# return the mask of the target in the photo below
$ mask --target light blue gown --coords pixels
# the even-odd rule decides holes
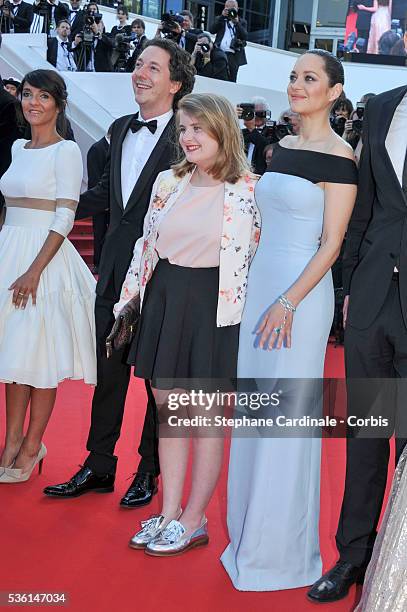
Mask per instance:
[[[298,380],[299,398],[306,379],[322,379],[325,354],[334,311],[334,295],[331,271],[327,273],[313,290],[303,299],[294,315],[292,331],[292,348],[268,351],[259,349],[253,331],[270,305],[295,282],[318,249],[323,226],[324,190],[315,183],[322,181],[353,182],[342,175],[355,175],[352,162],[341,157],[306,151],[290,150],[278,145],[273,154],[272,171],[265,174],[256,187],[256,199],[263,218],[260,243],[249,273],[247,298],[241,326],[238,365],[238,377],[260,379],[258,388],[275,390],[273,383],[264,379],[303,378],[302,386]],[[253,431],[245,438],[235,434],[232,439],[228,483],[228,512],[227,519],[230,543],[222,555],[221,560],[235,587],[244,591],[259,591],[287,589],[310,585],[321,576],[322,568],[319,545],[320,466],[321,437],[272,437]],[[318,413],[320,406],[299,401],[298,406],[291,406],[292,413]],[[336,180],[335,164],[339,166],[339,180]],[[320,404],[317,395],[314,404]]]

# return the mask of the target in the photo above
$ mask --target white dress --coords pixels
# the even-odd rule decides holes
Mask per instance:
[[[16,309],[12,303],[12,292],[9,288],[16,279],[26,272],[41,249],[51,229],[66,237],[73,225],[75,212],[79,197],[83,171],[81,153],[75,142],[62,141],[41,149],[25,149],[26,140],[18,140],[13,144],[11,165],[0,181],[0,189],[6,199],[6,216],[0,235],[0,381],[25,384],[38,388],[55,388],[62,379],[82,379],[89,384],[96,384],[96,351],[94,311],[95,280],[73,245],[66,239],[41,274],[35,307],[30,296],[25,309]]]

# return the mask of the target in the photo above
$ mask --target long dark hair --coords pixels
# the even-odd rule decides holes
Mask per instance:
[[[42,90],[50,94],[54,99],[59,112],[56,124],[56,129],[58,133],[62,138],[66,138],[67,134],[67,122],[65,114],[66,103],[68,95],[65,81],[58,72],[51,70],[39,69],[30,72],[24,76],[21,84],[20,91],[22,92],[26,83],[34,87]]]

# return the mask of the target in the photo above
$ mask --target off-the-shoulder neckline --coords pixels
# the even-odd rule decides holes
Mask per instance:
[[[355,161],[346,157],[339,155],[318,151],[316,151],[308,149],[301,149],[289,147],[286,147],[280,144],[280,142],[277,142],[278,147],[281,149],[289,151],[295,151],[305,153],[314,153],[314,154],[327,156],[341,159],[346,160],[352,163],[355,163]]]

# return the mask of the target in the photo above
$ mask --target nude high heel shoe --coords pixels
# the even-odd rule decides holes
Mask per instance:
[[[6,483],[10,484],[28,481],[37,463],[39,467],[39,474],[43,473],[42,472],[43,461],[47,453],[47,449],[43,443],[42,443],[38,454],[31,469],[25,472],[20,469],[10,468],[5,468],[3,473],[0,477],[0,484]]]

